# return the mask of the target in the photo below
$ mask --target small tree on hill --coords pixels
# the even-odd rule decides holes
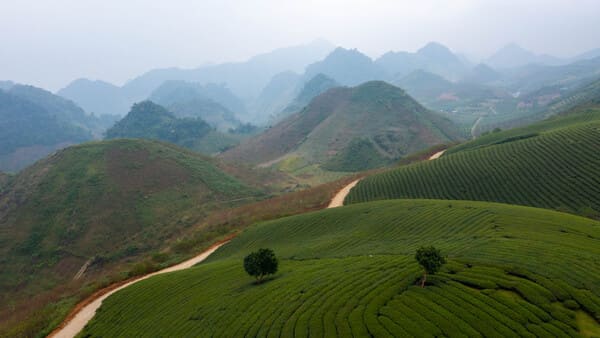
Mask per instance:
[[[264,277],[268,275],[276,273],[278,269],[278,260],[273,250],[269,249],[259,249],[258,251],[250,253],[249,255],[244,258],[244,268],[247,273],[252,276],[256,278],[256,283],[261,283]]]
[[[421,287],[424,288],[427,277],[427,274],[435,274],[441,267],[445,262],[445,258],[441,255],[441,251],[432,246],[428,247],[420,247],[416,252],[415,258],[419,264],[424,268],[424,274],[421,283]]]

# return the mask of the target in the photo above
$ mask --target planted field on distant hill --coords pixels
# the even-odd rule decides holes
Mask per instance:
[[[499,132],[493,132],[482,135],[474,140],[460,144],[447,150],[446,155],[467,150],[472,150],[487,146],[510,142],[535,136],[539,134],[567,127],[583,125],[600,121],[600,106],[592,106],[588,107],[576,108],[562,115],[553,117],[543,121],[524,127],[507,130]]]
[[[477,146],[469,148],[467,143],[460,151],[436,160],[403,167],[369,177],[361,181],[351,192],[346,199],[346,203],[356,203],[375,200],[403,198],[423,198],[491,201],[556,209],[584,215],[590,217],[600,217],[600,120],[596,119],[547,132],[514,134],[510,132],[504,134],[509,138],[503,138],[492,135],[488,146],[478,141],[472,143]]]
[[[600,266],[597,258],[600,253],[600,223],[584,218],[547,210],[482,202],[407,200],[397,200],[360,204],[271,221],[249,228],[213,255],[208,262],[190,270],[154,277],[123,290],[108,298],[80,336],[90,337],[199,336],[437,336],[573,336],[583,329],[599,334],[600,306]],[[271,280],[257,286],[243,270],[242,261],[245,255],[261,247],[271,247],[280,258],[280,272]],[[417,286],[421,272],[414,259],[414,252],[420,245],[436,245],[447,257],[448,263],[430,281],[424,290]]]

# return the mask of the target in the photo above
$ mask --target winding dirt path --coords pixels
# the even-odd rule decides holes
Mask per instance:
[[[475,132],[479,124],[482,119],[482,117],[480,116],[473,125],[470,131],[472,138],[475,139]]]
[[[327,208],[332,208],[339,207],[343,206],[344,200],[351,190],[362,178],[360,178],[350,183],[341,189],[332,199],[330,203]],[[427,160],[434,160],[439,158],[443,155],[446,150],[445,149],[432,154]]]
[[[361,180],[357,179],[344,187],[333,197],[330,203],[327,208],[332,208],[344,206],[343,205],[344,200],[349,193],[352,188]]]
[[[219,248],[230,241],[233,238],[229,238],[221,242],[215,244],[200,254],[190,259],[176,265],[137,278],[112,285],[95,293],[77,305],[61,325],[51,333],[48,337],[57,338],[71,338],[76,336],[94,316],[97,310],[105,299],[116,292],[140,281],[156,275],[186,269],[191,267],[203,261]],[[327,208],[342,207],[344,200],[351,190],[362,178],[353,181],[338,191],[331,201]],[[442,150],[431,155],[427,160],[434,160],[439,158],[446,150]]]
[[[446,150],[445,149],[435,153],[428,158],[428,160],[434,160],[439,158],[443,155]]]
[[[189,268],[203,261],[220,247],[228,242],[232,239],[230,238],[215,244],[205,251],[194,257],[181,263],[175,265],[137,278],[112,285],[95,293],[77,305],[61,325],[51,333],[48,337],[59,338],[71,338],[76,336],[94,316],[97,310],[105,299],[116,292],[125,288],[133,284],[159,274],[182,270]]]

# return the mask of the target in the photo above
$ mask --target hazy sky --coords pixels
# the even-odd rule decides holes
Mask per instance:
[[[479,58],[485,57],[509,42],[515,42],[533,51],[561,56],[569,56],[600,46],[600,0],[423,0],[410,1],[392,0],[294,0],[216,0],[0,0],[0,79],[32,84],[55,90],[80,77],[105,80],[119,84],[152,68],[173,66],[191,68],[205,63],[243,60],[253,55],[280,47],[305,43],[320,37],[347,48],[357,48],[375,58],[389,49],[414,51],[429,41],[438,41],[457,51]]]

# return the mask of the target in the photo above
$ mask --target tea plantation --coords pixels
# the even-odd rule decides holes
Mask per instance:
[[[254,336],[267,337],[315,336],[319,337],[460,336],[480,337],[600,335],[600,222],[555,211],[484,202],[420,200],[390,200],[353,205],[270,221],[248,228],[231,242],[220,249],[204,263],[189,270],[153,277],[118,292],[107,299],[80,336],[85,337],[165,337]],[[280,271],[271,279],[260,285],[253,284],[254,279],[245,274],[242,264],[244,255],[261,247],[271,247],[280,258]],[[428,278],[428,285],[422,290],[417,284],[422,273],[414,258],[415,249],[423,245],[433,245],[442,250],[448,262],[439,273]]]
[[[489,145],[480,141],[471,147],[463,146],[463,150],[446,155],[439,159],[402,167],[366,178],[355,187],[346,199],[346,204],[385,199],[406,198],[421,198],[489,201],[556,209],[595,218],[600,218],[600,118],[586,118],[562,125],[563,120],[545,122],[549,130],[532,133],[524,128],[521,134],[510,132],[509,138],[492,135],[488,137]]]

